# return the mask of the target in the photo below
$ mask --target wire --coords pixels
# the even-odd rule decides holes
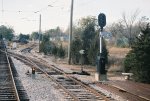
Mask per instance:
[[[9,13],[23,14],[26,14],[24,13],[29,14],[25,16],[27,17],[23,17],[19,18],[22,20],[31,21],[37,21],[35,20],[31,20],[29,19],[35,15],[35,14],[39,14],[47,10],[48,10],[49,7],[52,7],[59,8],[59,9],[64,11],[65,13],[66,11],[64,8],[65,7],[60,7],[63,5],[59,5],[55,4],[60,0],[52,0],[49,4],[44,7],[40,9],[35,11],[31,11],[27,10],[28,11],[22,10],[8,10],[4,9],[4,4],[3,0],[2,1],[2,6],[1,10],[2,14],[2,22],[4,22],[3,17],[4,19],[3,15],[4,17],[4,12]],[[68,9],[67,11],[68,12]]]

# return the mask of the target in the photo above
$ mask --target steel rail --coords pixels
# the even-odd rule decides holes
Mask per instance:
[[[6,55],[7,60],[8,64],[8,66],[11,77],[13,83],[13,87],[15,92],[15,96],[17,101],[20,101],[19,95],[17,90],[15,80],[14,82],[14,77],[13,76],[11,67],[10,62],[8,58],[7,50],[5,48],[5,51],[0,50],[0,51],[5,53]]]
[[[68,75],[63,71],[61,71],[55,67],[52,67],[53,69],[58,70],[58,71],[63,73],[65,76],[79,84],[83,87],[90,91],[98,96],[102,97],[105,101],[109,101],[108,98],[102,95],[90,87],[77,80],[72,77]],[[46,64],[43,65],[48,65],[46,66],[50,67],[53,65]],[[39,61],[41,64],[43,63]]]

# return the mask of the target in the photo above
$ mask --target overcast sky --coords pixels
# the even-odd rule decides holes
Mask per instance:
[[[42,31],[43,31],[54,28],[58,26],[65,30],[69,25],[70,13],[70,8],[71,0],[0,0],[0,25],[12,26],[16,33],[21,33],[26,34],[30,33],[34,31],[38,31],[39,27],[39,14],[43,15],[42,16]],[[125,12],[128,14],[132,14],[138,9],[140,12],[139,17],[144,16],[150,18],[150,0],[74,0],[74,19],[73,17],[74,22],[83,17],[89,16],[89,15],[97,17],[100,12],[102,12],[106,14],[107,22],[107,24],[111,23],[120,19],[123,12]],[[36,12],[39,11],[41,12]]]

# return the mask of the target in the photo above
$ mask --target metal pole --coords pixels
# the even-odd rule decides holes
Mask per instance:
[[[72,35],[72,24],[73,20],[72,22],[73,18],[73,6],[74,0],[71,0],[71,7],[70,20],[70,26],[69,37],[69,41],[68,54],[68,64],[71,64],[71,52],[70,49],[71,51],[71,47]]]
[[[102,31],[101,29],[99,34],[100,40],[100,56],[102,53]]]
[[[40,45],[41,33],[41,15],[40,13],[39,22],[39,53],[40,51]]]

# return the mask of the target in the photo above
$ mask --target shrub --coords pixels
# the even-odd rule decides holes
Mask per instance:
[[[134,79],[137,81],[141,82],[150,83],[150,29],[148,24],[147,27],[145,30],[142,30],[142,34],[138,37],[137,38],[135,42],[133,44],[131,48],[133,49],[128,53],[124,62],[125,70],[125,72],[131,72],[129,71],[133,72],[134,76]]]

